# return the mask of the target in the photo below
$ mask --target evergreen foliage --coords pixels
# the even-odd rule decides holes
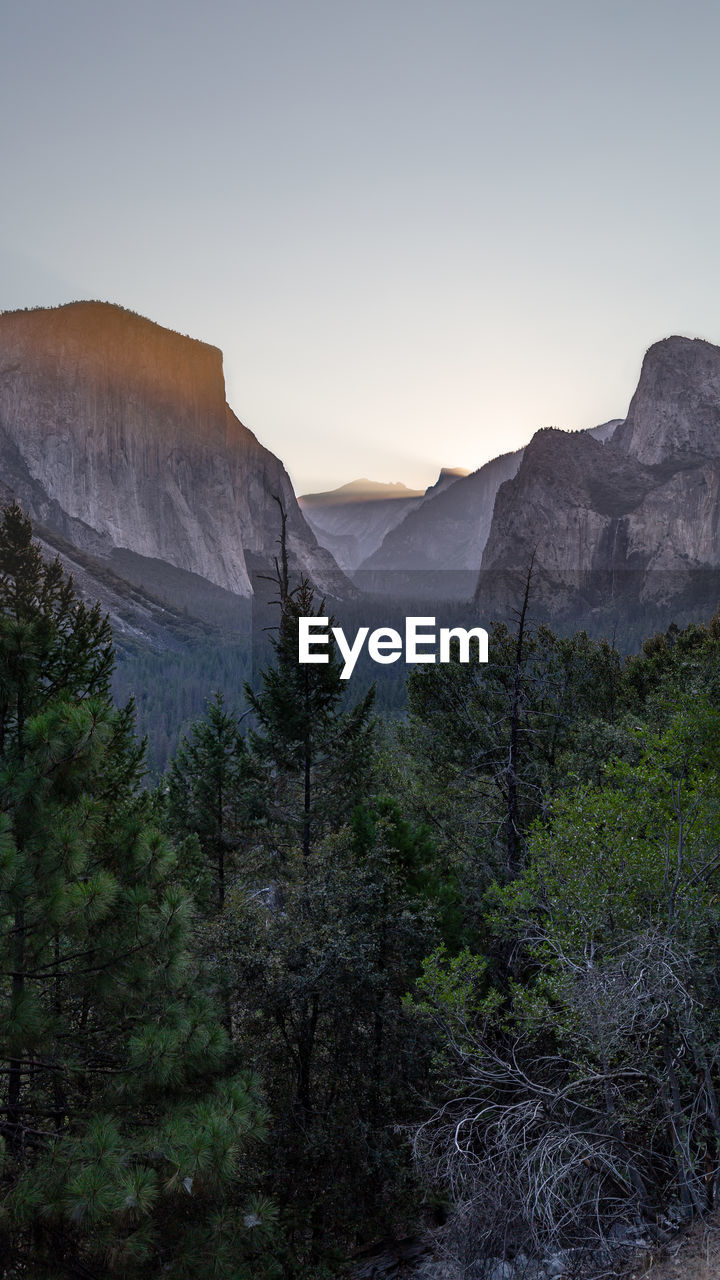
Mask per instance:
[[[416,1151],[425,1176],[443,1186],[461,1208],[445,1237],[461,1264],[478,1257],[512,1257],[520,1251],[539,1260],[562,1249],[585,1276],[622,1264],[621,1242],[707,1211],[713,1205],[720,1164],[720,1049],[718,941],[720,934],[720,629],[715,617],[707,627],[671,628],[613,673],[613,722],[619,734],[601,769],[583,759],[594,719],[581,718],[568,756],[574,769],[528,829],[525,864],[518,877],[491,885],[481,903],[483,943],[454,957],[438,950],[426,963],[417,1006],[438,1037],[438,1107],[417,1130]],[[595,679],[595,711],[608,677],[607,666]]]
[[[482,666],[458,662],[415,669],[408,678],[408,719],[398,729],[389,765],[409,807],[432,831],[440,850],[453,861],[462,879],[466,897],[477,898],[492,880],[513,877],[523,866],[527,834],[532,822],[545,814],[553,796],[575,772],[599,770],[609,751],[631,750],[625,718],[627,707],[621,657],[608,641],[594,642],[583,631],[571,637],[558,636],[545,625],[522,632],[496,623],[489,636],[489,662]]]
[[[275,830],[277,850],[281,858],[299,841],[305,857],[327,832],[338,829],[365,792],[372,765],[374,738],[373,706],[374,689],[347,711],[342,710],[344,691],[334,642],[329,645],[328,663],[302,664],[298,661],[298,618],[323,615],[324,600],[317,609],[312,585],[305,578],[291,591],[286,578],[278,577],[280,616],[277,634],[273,638],[274,663],[261,672],[258,690],[246,686],[245,693],[256,724],[250,735],[250,749],[264,773],[269,818]]]
[[[626,661],[612,643],[527,625],[531,573],[515,627],[494,626],[487,667],[453,661],[412,671],[406,723],[377,732],[371,692],[353,703],[331,643],[328,664],[298,663],[298,618],[325,614],[307,579],[290,587],[283,521],[275,579],[280,620],[243,717],[234,711],[238,680],[229,662],[202,719],[194,719],[200,678],[193,665],[185,732],[162,789],[142,792],[143,751],[134,738],[133,707],[112,704],[113,649],[106,619],[80,602],[59,564],[44,563],[20,508],[11,507],[0,523],[0,1134],[0,1273],[15,1276],[294,1278],[340,1274],[359,1243],[422,1227],[421,1201],[438,1197],[452,1207],[442,1248],[478,1273],[527,1256],[529,1271],[555,1250],[585,1276],[620,1266],[619,1240],[708,1211],[720,1171],[720,914],[720,619],[651,637]],[[262,1162],[252,1151],[264,1134]]]
[[[237,849],[250,821],[262,814],[259,782],[239,727],[238,718],[225,710],[223,695],[217,692],[207,705],[206,717],[193,725],[188,736],[184,738],[169,770],[167,803],[169,829],[182,837],[189,832],[196,833],[203,854],[213,865],[217,906],[221,911],[224,905],[228,860]]]
[[[117,705],[124,705],[131,697],[136,705],[138,730],[148,741],[148,773],[156,781],[165,773],[181,742],[192,730],[192,726],[204,716],[209,690],[221,691],[229,706],[235,706],[243,681],[251,676],[251,661],[248,643],[185,639],[179,650],[158,652],[153,649],[129,644],[125,637],[118,637],[117,659],[112,681],[112,693]]]
[[[193,907],[177,881],[176,858],[166,838],[147,822],[147,804],[138,791],[143,752],[134,739],[132,706],[117,712],[108,694],[113,657],[107,620],[79,602],[58,561],[47,565],[32,540],[30,524],[16,505],[5,510],[0,527],[0,886],[0,1069],[4,1095],[0,1123],[6,1153],[1,1175],[0,1252],[14,1275],[141,1275],[160,1267],[168,1276],[235,1275],[243,1254],[235,1250],[233,1270],[207,1270],[208,1242],[216,1241],[220,1257],[233,1209],[229,1189],[248,1141],[264,1124],[256,1086],[250,1078],[229,1071],[228,1049],[209,988],[192,951]]]
[[[313,1268],[332,1244],[351,1245],[374,1225],[402,1220],[403,1189],[412,1184],[407,1147],[394,1130],[399,1117],[409,1116],[408,1095],[425,1071],[426,1053],[401,1004],[433,935],[429,901],[413,894],[412,871],[428,873],[429,851],[425,835],[412,833],[391,805],[383,812],[357,808],[374,793],[375,724],[372,718],[373,690],[349,709],[343,709],[345,692],[333,644],[327,665],[298,663],[298,617],[323,615],[307,579],[289,589],[282,539],[278,573],[280,620],[273,642],[274,664],[263,671],[257,692],[245,691],[256,722],[248,740],[265,785],[269,823],[259,835],[273,879],[260,886],[251,874],[240,883],[212,941],[229,983],[241,1048],[265,1078],[274,1119],[269,1138],[275,1157],[271,1188],[282,1207],[293,1253],[287,1264],[289,1276],[305,1261]]]
[[[234,1023],[242,1052],[264,1076],[273,1120],[269,1135],[273,1174],[269,1185],[283,1212],[291,1251],[286,1274],[299,1274],[303,1263],[317,1266],[330,1246],[350,1248],[373,1233],[402,1225],[416,1193],[407,1143],[396,1127],[417,1115],[416,1092],[426,1079],[429,1046],[424,1032],[405,1011],[402,1000],[419,973],[422,957],[437,937],[430,908],[409,890],[398,855],[392,824],[380,822],[368,843],[352,824],[316,845],[306,858],[299,853],[294,876],[285,875],[264,893],[238,885],[212,937],[233,997]]]
[[[348,1250],[372,1230],[403,1222],[417,1190],[406,1141],[396,1126],[416,1114],[416,1090],[427,1075],[427,1037],[403,1008],[403,999],[419,973],[421,958],[437,937],[436,918],[454,929],[452,889],[438,883],[433,845],[426,832],[405,821],[395,801],[377,799],[375,726],[372,716],[372,692],[346,709],[346,690],[333,646],[326,664],[301,665],[298,660],[298,617],[322,614],[307,579],[290,588],[282,536],[277,575],[279,622],[271,643],[273,661],[262,670],[256,691],[245,689],[253,720],[244,748],[238,745],[235,725],[215,703],[170,771],[170,814],[178,836],[206,836],[201,787],[210,789],[217,765],[242,762],[223,790],[226,807],[242,810],[244,851],[238,847],[224,901],[206,932],[206,948],[223,979],[230,1030],[239,1055],[263,1075],[271,1112],[267,1188],[280,1207],[288,1244],[283,1266],[288,1276],[315,1274],[337,1249]],[[218,809],[211,798],[207,806],[211,817]],[[253,806],[247,803],[250,778]]]

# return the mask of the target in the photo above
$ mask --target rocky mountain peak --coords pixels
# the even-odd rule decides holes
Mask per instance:
[[[613,443],[621,451],[648,465],[657,465],[677,461],[720,457],[720,348],[704,340],[673,336],[652,345],[645,355],[637,388],[631,402],[626,421],[616,432]]]
[[[533,556],[538,578],[538,601],[556,612],[613,608],[620,599],[626,612],[641,606],[698,608],[702,590],[714,608],[720,555],[720,349],[705,341],[674,336],[652,346],[647,353],[626,420],[602,444],[589,432],[564,433],[550,430],[535,433],[516,476],[500,487],[483,560],[485,582],[495,574],[500,590],[517,593],[517,581],[502,576],[526,570]]]
[[[300,495],[298,499],[301,507],[311,511],[323,507],[338,507],[344,504],[366,502],[389,501],[420,497],[424,494],[423,490],[411,489],[401,482],[380,482],[362,478],[344,484],[332,490]]]
[[[425,496],[428,497],[434,496],[447,488],[458,480],[467,477],[470,473],[467,469],[458,467],[454,468],[446,467],[442,467],[435,483],[426,490]]]

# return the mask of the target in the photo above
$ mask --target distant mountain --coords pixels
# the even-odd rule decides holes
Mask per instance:
[[[355,580],[362,589],[369,592],[409,597],[466,598],[472,595],[490,530],[496,495],[501,485],[516,474],[523,458],[522,449],[494,459],[470,474],[448,473],[457,478],[444,483],[445,472],[416,510],[410,512],[388,532],[379,548],[361,564]],[[610,438],[620,420],[614,420],[585,433],[601,439]]]
[[[517,597],[518,587],[534,554],[536,600],[556,615],[601,614],[614,607],[624,614],[653,606],[658,618],[701,614],[716,607],[720,585],[720,348],[702,340],[673,336],[649,348],[627,416],[604,446],[582,433],[539,432],[528,446],[518,473],[498,490],[492,526],[483,558],[480,592],[491,590],[495,599]]]
[[[299,496],[298,501],[301,507],[312,510],[330,507],[343,506],[359,502],[382,500],[400,500],[423,496],[426,490],[414,490],[399,482],[380,482],[363,478],[349,482],[333,490]]]
[[[342,569],[352,571],[380,545],[386,534],[423,500],[426,491],[409,489],[402,483],[383,483],[360,478],[331,491],[299,496],[298,500],[304,516],[320,543],[331,552]]]
[[[586,433],[601,443],[605,443],[613,437],[618,427],[622,425],[623,419],[614,419],[589,429]]]
[[[425,495],[426,498],[435,496],[440,492],[446,489],[458,479],[466,477],[470,474],[469,470],[464,468],[449,468],[443,467],[436,482],[426,490]]]
[[[438,482],[418,509],[409,513],[388,532],[379,548],[361,563],[356,579],[363,590],[381,594],[402,595],[411,598],[433,595],[466,598],[472,593],[489,527],[495,495],[501,483],[517,471],[522,454],[520,450],[496,459],[469,475],[459,477],[449,485]]]
[[[606,616],[609,607],[628,613],[646,606],[659,613],[714,607],[720,594],[720,348],[704,341],[673,336],[648,349],[627,417],[581,432],[539,431],[525,449],[500,456],[470,474],[445,469],[426,492],[364,479],[297,500],[282,463],[257,441],[226,404],[221,352],[108,303],[85,303],[0,315],[0,502],[15,497],[25,506],[48,550],[58,551],[87,596],[99,599],[111,614],[117,636],[172,648],[192,634],[236,634],[248,621],[255,582],[271,570],[278,547],[281,503],[286,512],[290,569],[308,575],[324,595],[337,601],[357,599],[359,590],[399,600],[470,599],[476,586],[497,613],[515,605],[523,576],[534,555],[534,599],[556,617]]]
[[[356,592],[305,523],[283,464],[239,421],[226,402],[221,352],[111,304],[83,302],[60,307],[0,314],[0,499],[18,497],[50,547],[60,547],[91,596],[98,596],[110,610],[117,630],[153,636],[173,614],[233,627],[253,593],[252,573],[273,563],[280,526],[278,498],[286,510],[290,564],[309,575],[326,594],[342,597]]]
[[[351,482],[331,491],[301,496],[298,500],[304,515],[322,545],[331,551],[341,568],[348,572],[358,569],[381,545],[388,534],[425,502],[443,492],[468,472],[459,468],[443,468],[436,482],[426,490],[413,490],[398,482],[384,483],[362,479]]]

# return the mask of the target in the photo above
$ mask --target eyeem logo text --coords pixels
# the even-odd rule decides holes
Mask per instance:
[[[458,655],[460,662],[469,663],[471,659],[471,641],[477,641],[477,662],[488,662],[488,632],[483,628],[442,628],[435,632],[435,617],[406,617],[404,642],[399,631],[392,628],[379,628],[371,632],[368,627],[359,627],[353,642],[349,643],[341,626],[329,628],[329,619],[321,617],[299,617],[299,663],[323,664],[329,661],[328,645],[331,631],[344,660],[341,679],[349,679],[366,642],[369,657],[378,664],[390,664],[404,656],[405,663],[446,663],[451,661],[451,641],[458,641]]]

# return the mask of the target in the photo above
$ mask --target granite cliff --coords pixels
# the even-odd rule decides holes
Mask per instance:
[[[673,336],[649,348],[627,416],[607,442],[601,444],[587,433],[538,432],[526,449],[518,474],[498,489],[491,529],[484,554],[478,591],[504,603],[517,598],[518,582],[535,555],[536,597],[556,615],[606,609],[612,605],[670,608],[715,607],[720,561],[720,349],[707,342]]]
[[[194,612],[193,600],[204,617],[252,595],[252,571],[271,562],[279,530],[278,496],[288,514],[288,547],[292,566],[307,573],[324,593],[341,597],[354,591],[328,552],[320,547],[303,518],[284,467],[238,419],[226,403],[221,351],[173,332],[121,308],[106,303],[80,302],[58,308],[0,314],[0,498],[18,497],[52,547],[59,538],[68,557],[79,551],[92,578],[92,563],[157,600]]]

